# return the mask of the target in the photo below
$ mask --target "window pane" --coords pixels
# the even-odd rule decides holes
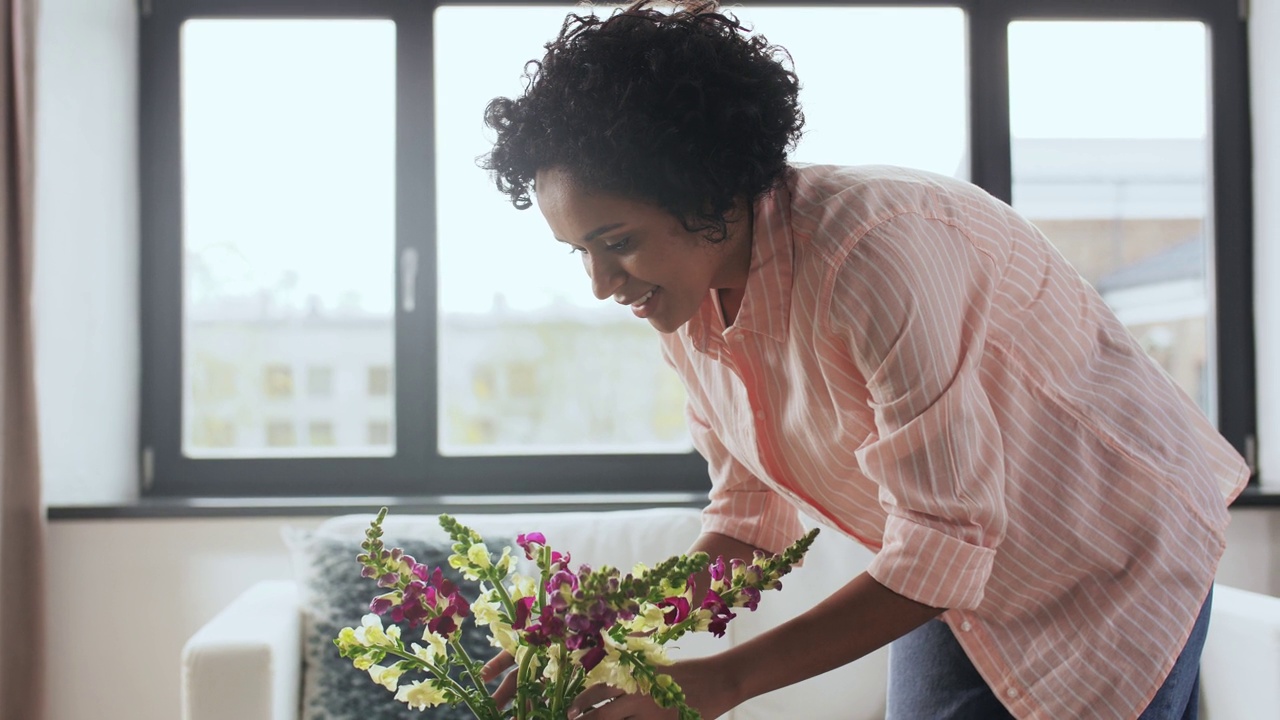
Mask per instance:
[[[443,6],[435,12],[440,369],[440,451],[447,455],[686,452],[692,447],[683,420],[684,393],[677,379],[661,360],[656,332],[622,305],[595,300],[580,263],[555,243],[537,210],[515,211],[474,162],[490,149],[491,138],[481,120],[484,107],[493,97],[520,95],[522,69],[556,33],[567,13],[583,7]],[[967,178],[965,16],[956,8],[731,7],[734,14],[792,53],[801,82],[807,132],[792,158],[799,162],[904,164]],[[477,42],[473,27],[486,28],[485,42]],[[854,72],[859,67],[874,67],[876,72]]]
[[[368,392],[363,378],[369,367],[382,368],[381,389],[390,388],[394,355],[395,25],[387,20],[197,19],[184,23],[181,38],[184,284],[184,455],[195,457],[387,456],[395,451],[392,433],[369,434],[363,419],[371,414],[390,416],[395,408],[386,395]]]
[[[1211,418],[1215,415],[1210,267],[1212,249],[1210,148],[1208,138],[1208,72],[1206,27],[1199,22],[1056,22],[1013,22],[1009,29],[1009,53],[1014,205],[1033,220],[1099,291],[1144,347]]]

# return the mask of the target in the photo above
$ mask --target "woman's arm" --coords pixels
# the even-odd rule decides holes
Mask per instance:
[[[943,611],[911,600],[886,588],[864,572],[810,610],[742,644],[712,656],[682,661],[667,669],[685,691],[688,702],[706,718],[714,718],[752,698],[823,673],[863,657],[939,615]],[[574,704],[579,712],[613,696],[616,700],[584,716],[601,720],[671,718],[675,713],[658,710],[648,698],[638,695],[618,697],[618,690],[602,685],[587,689]],[[691,547],[691,552],[703,551],[714,557],[750,559],[756,548],[723,535],[705,532]],[[709,583],[709,576],[695,578],[695,598],[701,597]]]
[[[807,612],[721,654],[735,706],[753,697],[809,678],[854,661],[895,640],[940,614],[944,610],[918,603],[889,589],[864,572]]]

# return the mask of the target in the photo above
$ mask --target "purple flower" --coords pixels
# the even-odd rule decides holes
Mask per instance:
[[[752,612],[756,610],[761,597],[761,593],[759,589],[752,587],[745,587],[740,591],[745,598],[741,604]]]
[[[708,628],[711,633],[717,637],[723,637],[727,628],[727,623],[736,617],[724,599],[715,591],[709,590],[703,602],[701,607],[710,611],[712,616]]]
[[[517,545],[523,549],[527,559],[533,560],[537,551],[538,547],[546,545],[546,539],[542,532],[520,533],[516,540]]]
[[[446,636],[453,633],[459,626],[452,615],[441,615],[431,619],[427,623],[428,629],[432,632],[441,635]]]
[[[518,630],[525,628],[531,615],[531,609],[535,599],[532,597],[526,597],[515,601],[515,608],[516,614],[512,624],[512,628]]]
[[[547,591],[551,593],[562,593],[570,595],[578,590],[579,586],[579,581],[577,576],[568,570],[559,570],[549,578],[546,587]]]
[[[684,620],[689,616],[690,608],[688,600],[680,596],[674,596],[665,599],[657,603],[657,607],[664,608],[664,620],[669,625],[674,625]]]
[[[721,581],[725,576],[725,563],[722,556],[716,559],[709,567],[711,579],[715,581]]]
[[[589,672],[604,659],[606,652],[603,647],[597,646],[587,651],[582,657],[580,662],[585,672]]]

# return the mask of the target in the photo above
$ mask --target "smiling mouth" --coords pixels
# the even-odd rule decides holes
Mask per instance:
[[[632,301],[627,302],[619,298],[615,297],[615,301],[619,303],[634,308],[642,307],[654,294],[658,290],[658,286],[654,286],[642,296]]]

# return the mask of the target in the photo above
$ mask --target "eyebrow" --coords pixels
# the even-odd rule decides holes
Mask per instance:
[[[591,231],[584,236],[581,242],[588,243],[596,239],[600,236],[606,233],[623,226],[627,223],[620,222],[601,226]],[[565,243],[570,242],[556,236],[556,240]]]

